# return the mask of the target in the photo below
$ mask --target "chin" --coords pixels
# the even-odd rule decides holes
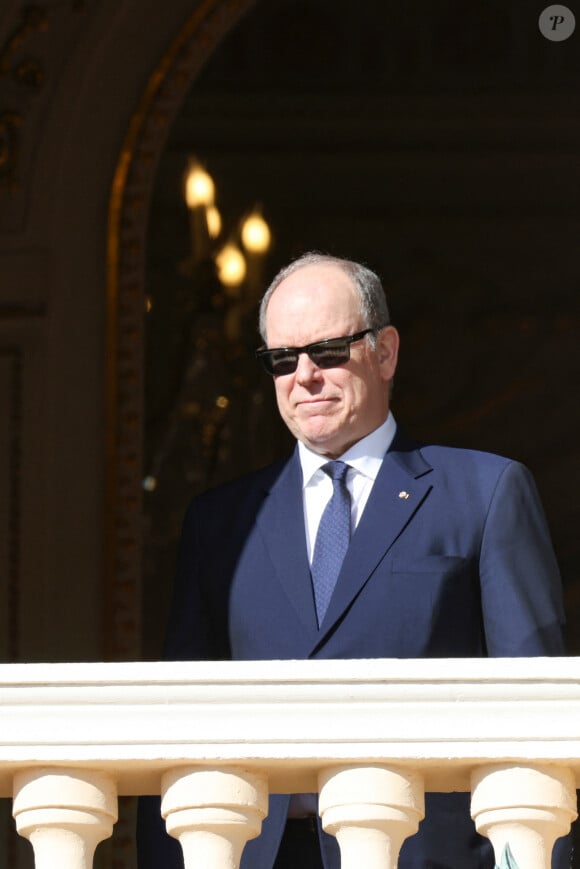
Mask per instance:
[[[331,457],[335,457],[341,454],[345,450],[340,447],[339,448],[331,437],[303,437],[304,443],[310,448],[316,452]]]
[[[319,448],[327,444],[334,442],[335,434],[318,429],[314,430],[308,430],[302,429],[302,436],[309,442]]]

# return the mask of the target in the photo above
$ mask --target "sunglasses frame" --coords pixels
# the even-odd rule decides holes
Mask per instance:
[[[270,376],[284,376],[295,372],[298,364],[300,354],[306,353],[314,364],[323,369],[339,367],[350,360],[350,345],[364,338],[367,334],[380,331],[376,328],[368,328],[352,335],[338,337],[315,342],[301,347],[289,347],[269,348],[264,346],[255,351],[255,355]],[[319,350],[334,344],[343,345],[346,357],[342,362],[333,362],[329,365],[320,364],[311,354]],[[280,361],[284,362],[295,361],[294,368],[277,374],[272,363],[272,356],[275,352],[283,354]]]

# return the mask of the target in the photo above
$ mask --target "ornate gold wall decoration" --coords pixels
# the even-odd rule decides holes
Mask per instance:
[[[49,5],[31,4],[22,6],[20,15],[0,49],[0,81],[4,80],[5,86],[2,96],[6,108],[0,107],[0,187],[12,189],[18,186],[18,178],[21,173],[23,126],[31,105],[31,97],[36,97],[42,92],[49,77],[46,67],[48,62],[44,57],[45,49],[35,41],[38,35],[48,33],[56,12],[66,7],[74,13],[85,8],[85,3],[72,0]]]
[[[49,27],[48,12],[44,7],[32,5],[24,7],[21,11],[20,21],[16,24],[0,52],[0,75],[10,75],[21,83],[30,84],[22,80],[19,72],[22,62],[18,63],[17,57],[32,34],[47,31]],[[35,64],[38,68],[40,64],[36,60]]]
[[[45,74],[42,64],[38,59],[20,56],[30,36],[48,30],[48,12],[41,6],[27,6],[22,9],[20,20],[15,26],[0,51],[0,78],[5,78],[29,92],[37,92],[45,82]],[[6,109],[0,113],[0,182],[11,187],[16,180],[20,148],[20,129],[24,120],[22,110]]]

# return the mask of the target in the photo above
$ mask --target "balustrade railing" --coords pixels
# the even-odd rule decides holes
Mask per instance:
[[[34,846],[36,869],[90,869],[96,845],[111,834],[116,820],[117,795],[161,793],[167,828],[182,844],[187,869],[236,869],[245,842],[259,833],[270,792],[318,792],[323,827],[338,838],[343,869],[392,869],[403,840],[415,832],[423,816],[425,791],[472,791],[472,814],[479,830],[493,841],[498,865],[507,851],[520,869],[549,869],[552,846],[576,818],[576,789],[580,766],[580,659],[536,659],[494,659],[74,664],[0,665],[0,796],[12,798],[16,827]]]

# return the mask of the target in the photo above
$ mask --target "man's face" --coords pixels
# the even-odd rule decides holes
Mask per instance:
[[[343,366],[327,369],[318,368],[306,354],[300,354],[295,373],[275,377],[275,388],[280,414],[294,436],[318,453],[335,458],[383,423],[388,413],[388,386],[396,367],[399,336],[393,327],[387,327],[378,334],[376,348],[372,348],[368,336],[350,345],[350,361]],[[331,264],[304,266],[284,280],[271,296],[266,313],[267,347],[300,347],[322,340],[351,335],[364,329],[358,297],[350,279],[339,267]]]

